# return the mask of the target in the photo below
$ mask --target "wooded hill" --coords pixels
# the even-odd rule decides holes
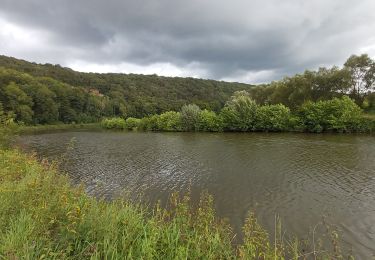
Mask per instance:
[[[130,116],[139,117],[171,110],[179,110],[184,104],[195,103],[201,107],[217,111],[222,107],[227,99],[236,91],[251,89],[251,85],[239,83],[231,83],[219,81],[191,78],[165,77],[154,75],[145,75],[110,73],[84,73],[75,71],[69,68],[65,68],[58,65],[33,63],[6,56],[0,56],[0,99],[6,111],[8,102],[4,94],[4,88],[12,82],[18,85],[22,90],[27,92],[27,86],[30,80],[42,85],[53,91],[52,99],[58,103],[62,92],[68,92],[74,87],[74,92],[78,97],[70,97],[67,103],[81,103],[83,104],[71,104],[71,108],[78,114],[85,113],[84,117],[108,116]],[[102,111],[93,115],[89,108],[83,109],[87,105],[89,97],[97,96],[97,101],[101,101]],[[59,117],[58,120],[65,122],[82,120],[82,117],[75,120]],[[32,120],[37,123],[46,121],[44,120]],[[90,121],[94,118],[85,118]],[[22,79],[26,76],[29,80]],[[78,105],[84,106],[78,109]],[[62,104],[57,105],[61,108]]]
[[[351,55],[342,67],[320,68],[316,71],[309,71],[266,84],[256,86],[242,83],[232,83],[220,81],[191,78],[165,77],[154,75],[145,75],[110,73],[85,73],[62,67],[58,65],[33,63],[6,56],[0,56],[0,108],[17,121],[29,124],[47,124],[57,122],[95,122],[104,117],[135,117],[139,118],[168,111],[179,111],[184,104],[196,104],[202,109],[218,112],[236,91],[246,90],[258,105],[271,104],[283,104],[295,112],[307,101],[331,100],[333,98],[347,95],[366,111],[375,111],[375,61],[365,54],[359,56]]]

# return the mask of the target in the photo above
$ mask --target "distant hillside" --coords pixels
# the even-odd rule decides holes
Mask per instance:
[[[375,61],[366,54],[350,56],[342,67],[320,68],[315,71],[309,71],[266,84],[255,86],[247,84],[190,78],[168,77],[153,75],[120,74],[110,73],[82,73],[58,65],[46,64],[42,65],[0,55],[0,109],[20,122],[28,124],[45,124],[57,122],[94,122],[104,117],[142,117],[154,114],[160,114],[167,111],[179,111],[184,104],[196,104],[201,108],[219,112],[235,91],[246,90],[254,101],[258,104],[283,104],[296,113],[303,104],[310,101],[328,100],[346,95],[352,99],[367,112],[375,112]]]
[[[25,73],[37,78],[44,77],[48,77],[63,83],[68,84],[74,87],[84,89],[92,94],[103,95],[123,105],[121,110],[129,116],[141,117],[150,114],[158,113],[170,110],[179,110],[183,104],[194,103],[201,107],[217,111],[223,106],[225,102],[235,91],[242,90],[248,90],[253,86],[247,84],[226,82],[191,78],[165,77],[154,75],[143,75],[129,74],[107,73],[103,74],[97,73],[84,73],[75,71],[69,68],[64,68],[59,65],[45,64],[38,64],[6,56],[0,56],[0,67],[6,68]],[[114,109],[114,114],[121,114],[120,109]]]

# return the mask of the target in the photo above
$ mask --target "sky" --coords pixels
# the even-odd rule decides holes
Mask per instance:
[[[375,58],[375,0],[229,0],[141,0],[0,0],[0,54],[40,63],[59,64],[79,71],[92,72],[116,72],[204,78],[251,83],[263,83],[300,73],[307,69],[316,69],[321,66],[342,65],[350,55],[366,53]]]

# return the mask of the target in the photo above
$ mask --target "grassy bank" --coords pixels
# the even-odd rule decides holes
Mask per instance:
[[[320,247],[315,233],[315,243],[309,247],[307,241],[286,240],[279,226],[275,227],[276,235],[271,240],[266,231],[261,228],[254,215],[250,214],[243,228],[244,241],[239,245],[233,246],[233,234],[229,225],[222,220],[216,217],[211,197],[206,194],[202,195],[199,205],[192,206],[188,197],[171,196],[170,202],[166,208],[156,206],[152,209],[124,200],[109,202],[98,200],[88,196],[81,187],[72,187],[67,177],[59,173],[56,166],[45,161],[38,162],[33,156],[25,154],[17,150],[6,150],[2,149],[0,155],[0,259],[40,259],[44,258],[67,259],[304,259],[312,257],[319,259],[341,259],[341,254],[337,244],[337,234],[329,231],[327,239],[332,242],[326,250]],[[277,243],[270,243],[273,239]]]
[[[101,128],[99,123],[91,123],[89,124],[59,124],[45,125],[23,126],[19,126],[17,132],[21,134],[34,133],[48,131],[55,130],[57,131],[61,130],[80,129],[97,129]]]

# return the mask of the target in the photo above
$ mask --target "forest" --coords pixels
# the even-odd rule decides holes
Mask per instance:
[[[353,100],[358,107],[371,114],[375,111],[375,94],[374,90],[375,74],[375,62],[367,54],[350,56],[342,67],[320,68],[316,71],[307,70],[303,73],[266,84],[256,85],[190,78],[164,77],[153,75],[82,73],[58,65],[46,64],[42,65],[0,55],[0,101],[1,107],[5,114],[17,122],[27,125],[65,123],[83,123],[98,122],[102,119],[115,117],[124,118],[150,118],[154,115],[168,113],[163,116],[172,116],[173,112],[181,111],[184,106],[195,104],[197,109],[204,111],[206,116],[213,118],[215,113],[223,114],[231,107],[228,102],[235,93],[242,93],[261,108],[259,113],[273,113],[277,110],[281,113],[291,113],[295,115],[308,108],[313,103],[321,104],[325,101],[340,99],[345,96]],[[254,126],[228,126],[222,126],[234,130],[245,130]],[[315,131],[325,127],[320,124]]]
[[[195,103],[201,107],[218,111],[234,91],[251,89],[251,85],[190,78],[182,78],[162,77],[154,75],[114,74],[82,73],[56,65],[47,64],[43,65],[28,62],[0,55],[0,99],[6,112],[15,114],[15,120],[30,124],[48,124],[59,122],[69,123],[74,122],[95,122],[103,117],[114,116],[126,117],[130,116],[139,117],[171,110],[179,110],[185,103]],[[39,111],[46,111],[42,116]]]

